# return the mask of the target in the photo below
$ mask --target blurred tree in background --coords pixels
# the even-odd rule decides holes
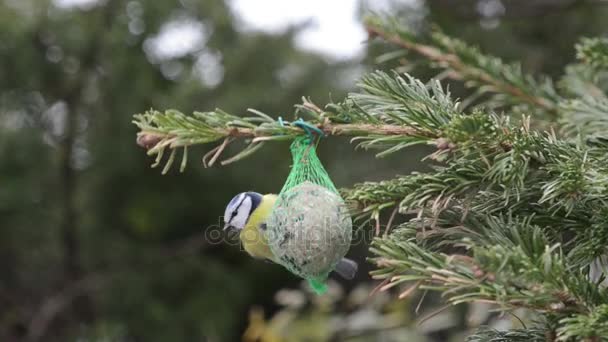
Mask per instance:
[[[334,98],[341,98],[358,68],[359,62],[329,62],[320,56],[295,49],[293,39],[299,28],[272,35],[239,30],[237,19],[224,1],[131,1],[107,0],[74,7],[59,6],[61,1],[39,0],[4,0],[0,10],[0,341],[40,340],[47,341],[75,340],[196,341],[237,340],[247,326],[249,308],[258,304],[274,311],[272,296],[280,288],[297,286],[299,281],[276,266],[251,260],[233,247],[215,244],[204,238],[219,225],[219,217],[231,195],[244,190],[277,191],[288,168],[287,146],[270,146],[251,160],[226,167],[203,170],[199,161],[192,160],[184,174],[163,176],[156,170],[149,170],[149,160],[134,143],[136,128],[130,123],[132,114],[153,107],[159,109],[175,107],[184,112],[220,107],[232,113],[241,113],[250,106],[277,115],[291,116],[292,106],[304,94],[323,104],[331,91]],[[394,3],[389,7],[423,26],[435,21],[449,34],[480,45],[485,51],[509,59],[522,60],[526,70],[554,74],[574,59],[573,43],[581,36],[605,35],[607,8],[594,1],[441,1]],[[322,148],[326,166],[338,186],[407,173],[418,164],[396,155],[385,161],[370,163],[371,155],[351,153],[346,141]],[[177,29],[194,31],[191,47],[172,46],[167,34]],[[435,74],[422,64],[413,72],[422,79]],[[367,65],[373,65],[380,51],[388,48],[373,46]],[[331,306],[332,310],[349,311],[352,306]],[[404,312],[398,302],[389,312]],[[364,271],[356,282],[370,281]],[[454,87],[453,92],[464,95],[467,90]],[[357,248],[361,261],[367,248]],[[383,305],[371,303],[376,309],[383,311]]]
[[[250,105],[274,112],[289,110],[302,94],[326,99],[330,89],[338,89],[342,65],[329,66],[321,57],[295,50],[291,39],[297,29],[275,35],[239,33],[233,15],[222,1],[105,1],[82,7],[57,7],[53,1],[4,1],[0,6],[0,147],[2,158],[0,165],[1,268],[0,289],[0,341],[22,339],[63,340],[110,330],[147,341],[222,339],[236,338],[249,304],[264,301],[287,281],[280,270],[241,257],[237,249],[210,245],[204,239],[204,228],[217,225],[227,199],[236,192],[255,186],[266,192],[276,189],[273,177],[255,177],[264,165],[203,171],[197,165],[180,177],[160,177],[134,142],[131,114],[149,107],[163,108],[177,103],[185,110],[212,108],[223,102],[228,110],[242,111]],[[169,31],[184,27],[198,34],[192,47],[170,49]],[[270,152],[262,157],[263,163],[273,164],[277,158]]]

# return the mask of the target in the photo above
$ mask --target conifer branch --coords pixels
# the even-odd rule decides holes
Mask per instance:
[[[560,80],[559,85],[567,97],[572,98],[588,97],[601,98],[606,98],[606,92],[608,89],[608,68],[606,71],[602,71],[590,65],[581,63],[567,66],[565,70],[565,73]]]
[[[172,150],[172,156],[176,148],[186,148],[193,145],[211,143],[222,139],[233,138],[247,139],[251,141],[246,149],[236,156],[222,162],[222,165],[239,160],[247,156],[267,141],[289,140],[306,133],[302,128],[282,125],[274,120],[266,120],[260,124],[255,124],[257,117],[247,117],[243,118],[225,113],[221,111],[201,113],[194,113],[194,116],[187,116],[175,110],[163,112],[151,111],[135,116],[135,124],[141,129],[136,138],[139,145],[148,149],[148,154],[158,156],[153,168],[159,165],[166,148]],[[382,122],[345,124],[341,123],[334,123],[326,117],[323,121],[317,120],[312,123],[327,136],[353,136],[369,142],[361,145],[367,148],[381,143],[392,145],[407,139],[404,137],[413,136],[419,134],[416,129],[402,125],[384,124]],[[167,172],[173,160],[170,156],[163,173]],[[232,140],[225,140],[220,151]],[[379,137],[388,137],[383,139]]]
[[[562,102],[560,106],[561,121],[564,128],[573,135],[576,134],[582,134],[586,136],[608,136],[608,98],[604,97],[594,97],[586,95],[580,98]]]
[[[459,113],[458,104],[452,101],[449,94],[443,90],[438,81],[428,86],[408,75],[402,76],[377,72],[364,77],[360,83],[361,92],[350,94],[346,100],[341,103],[328,105],[325,111],[319,108],[307,99],[303,99],[303,104],[296,106],[295,118],[306,118],[308,123],[316,127],[328,136],[352,136],[354,141],[359,141],[358,146],[366,149],[373,148],[382,149],[378,156],[384,156],[409,146],[428,142],[438,138],[438,128],[445,124],[453,113]],[[177,149],[185,149],[181,170],[185,165],[187,147],[195,145],[211,143],[225,139],[215,152],[220,152],[235,139],[249,140],[247,147],[235,156],[222,162],[223,165],[243,158],[255,152],[264,142],[290,140],[307,133],[302,128],[276,120],[259,111],[251,110],[252,116],[241,117],[218,110],[211,112],[195,112],[191,117],[175,110],[169,110],[164,113],[152,110],[143,114],[135,115],[133,123],[140,129],[137,136],[137,143],[148,150],[148,154],[157,156],[153,167],[159,166],[163,160],[164,152],[170,149],[170,155],[165,163],[163,173],[167,172],[174,161]],[[217,158],[217,154],[210,158],[214,162]],[[204,164],[211,166],[212,162]]]
[[[486,327],[482,327],[472,335],[467,337],[466,342],[487,342],[492,341],[499,342],[503,341],[516,342],[544,342],[548,341],[546,329],[540,328],[515,329],[503,331],[493,329]]]
[[[587,313],[574,315],[560,320],[561,327],[558,330],[558,341],[569,341],[574,339],[578,340],[595,341],[602,341],[608,334],[608,324],[606,323],[608,320],[608,304],[602,304],[593,311]]]
[[[408,31],[394,19],[371,16],[366,19],[366,28],[371,38],[379,37],[388,42],[405,49],[415,52],[441,68],[448,70],[447,76],[459,80],[465,81],[468,86],[477,88],[478,92],[483,93],[489,92],[494,94],[493,102],[497,105],[515,105],[523,102],[554,115],[560,97],[556,92],[550,79],[545,77],[540,83],[532,77],[524,74],[519,64],[505,64],[498,58],[482,54],[477,48],[469,46],[459,40],[447,36],[438,30],[433,31],[428,38],[428,43],[423,42],[422,39]]]
[[[582,38],[580,43],[576,45],[577,54],[577,58],[578,58],[585,63],[590,65],[596,68],[603,69],[608,69],[608,38]]]
[[[359,209],[360,214],[378,218],[383,209],[397,207],[403,213],[417,210],[418,216],[386,236],[375,240],[371,252],[377,256],[371,259],[377,266],[374,277],[388,282],[382,289],[405,285],[404,297],[412,292],[412,287],[441,292],[449,303],[455,304],[472,301],[494,303],[503,309],[524,308],[557,316],[565,324],[575,317],[571,326],[560,328],[556,337],[565,340],[585,329],[588,336],[601,336],[604,316],[595,314],[598,304],[608,300],[608,292],[589,277],[585,270],[593,259],[606,253],[608,230],[604,229],[608,183],[607,159],[604,145],[588,144],[561,139],[551,132],[536,132],[532,128],[528,117],[514,124],[509,118],[476,111],[465,113],[439,106],[419,117],[410,115],[408,125],[425,130],[439,148],[431,157],[447,164],[430,173],[408,175],[385,181],[361,183],[343,192],[344,198]],[[393,92],[382,92],[375,95],[382,98],[358,99],[362,105],[350,111],[371,113],[392,110]]]
[[[405,224],[392,234],[374,241],[371,250],[377,257],[369,259],[380,268],[372,273],[374,279],[388,279],[383,291],[401,284],[414,284],[421,289],[441,291],[448,302],[454,304],[475,301],[493,303],[504,309],[525,308],[565,317],[575,314],[585,317],[593,316],[598,306],[608,300],[608,293],[588,280],[587,275],[582,271],[571,269],[567,258],[559,244],[551,244],[551,240],[543,234],[542,228],[523,222],[495,218],[478,225],[472,224],[470,219],[458,226],[452,227],[429,226],[424,234],[416,233],[416,224]],[[440,249],[452,250],[447,254]]]

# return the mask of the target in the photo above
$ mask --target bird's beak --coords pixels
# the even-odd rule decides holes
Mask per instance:
[[[225,224],[223,230],[230,239],[234,238],[238,233],[238,229],[237,228],[229,224]]]

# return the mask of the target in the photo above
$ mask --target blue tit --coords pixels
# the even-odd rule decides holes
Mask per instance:
[[[254,192],[245,192],[237,195],[230,201],[225,210],[224,218],[225,224],[224,230],[229,229],[234,229],[239,231],[239,237],[246,252],[255,258],[262,259],[266,259],[276,262],[268,244],[265,232],[267,228],[266,223],[270,216],[276,200],[278,196],[273,194],[268,194],[264,195]],[[335,272],[346,279],[353,279],[357,271],[358,266],[356,262],[346,258],[342,258],[335,267]]]

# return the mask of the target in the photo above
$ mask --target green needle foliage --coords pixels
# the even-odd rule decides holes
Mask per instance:
[[[296,118],[302,118],[328,135],[349,135],[362,147],[380,149],[378,156],[390,155],[415,144],[432,145],[437,150],[427,157],[433,161],[433,172],[406,175],[383,181],[361,183],[342,191],[344,198],[356,208],[360,217],[376,220],[379,228],[383,211],[393,210],[389,225],[395,213],[408,214],[406,222],[394,227],[389,227],[372,242],[370,260],[377,268],[371,276],[384,282],[380,289],[401,288],[399,298],[407,297],[416,289],[439,292],[449,305],[473,302],[493,303],[498,311],[529,310],[541,318],[528,327],[506,331],[483,328],[469,337],[467,341],[599,341],[608,336],[608,295],[604,276],[608,241],[608,109],[605,77],[608,55],[604,39],[584,39],[577,48],[581,63],[569,66],[563,78],[555,82],[525,74],[519,65],[505,63],[436,30],[421,36],[408,31],[394,19],[371,17],[367,22],[369,32],[403,49],[420,54],[454,78],[463,81],[478,94],[491,95],[479,98],[475,106],[463,106],[436,80],[424,83],[407,74],[376,72],[364,76],[358,84],[359,90],[339,103],[332,103],[321,109],[307,100],[297,107]],[[139,142],[161,161],[164,149],[185,148],[190,145],[225,140],[213,152],[217,155],[232,139],[243,138],[250,140],[248,147],[232,161],[251,154],[264,141],[291,139],[306,132],[299,128],[254,111],[251,117],[240,117],[218,111],[187,116],[174,111],[152,112],[137,116],[135,122],[140,129]]]
[[[586,63],[594,66],[600,68],[604,68],[608,67],[608,39],[604,38],[586,38],[581,40],[581,43],[577,45],[577,56]]]
[[[497,108],[508,106],[519,106],[527,110],[534,109],[541,113],[553,115],[555,110],[556,103],[560,98],[555,89],[552,81],[546,77],[535,78],[523,72],[520,63],[505,63],[498,58],[483,54],[479,49],[447,35],[437,28],[431,30],[421,35],[414,34],[409,28],[393,18],[386,18],[375,16],[369,16],[366,20],[368,31],[372,37],[379,36],[399,46],[417,53],[428,59],[431,65],[442,70],[441,77],[447,77],[464,81],[465,85],[474,89],[474,93],[470,100],[489,95],[489,99],[485,101],[485,105]]]
[[[482,328],[473,335],[469,336],[466,340],[466,342],[543,342],[547,340],[547,337],[542,329],[515,329],[507,331],[499,331],[487,328]]]

